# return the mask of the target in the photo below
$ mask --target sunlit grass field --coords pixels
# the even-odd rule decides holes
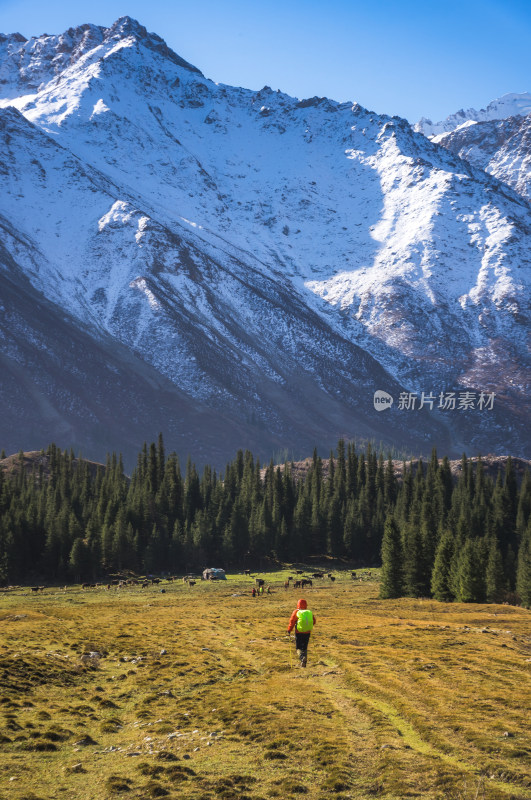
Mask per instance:
[[[377,577],[354,582],[348,572],[335,572],[335,584],[326,577],[303,591],[284,588],[285,572],[262,574],[274,593],[252,599],[253,578],[232,574],[227,582],[199,582],[191,588],[181,582],[113,589],[49,588],[37,595],[24,588],[0,594],[0,800],[139,798],[251,799],[268,798],[448,798],[457,800],[531,798],[530,690],[531,612],[512,606],[444,604],[429,600],[379,601]],[[318,620],[310,642],[308,668],[300,669],[286,632],[289,615],[302,595]]]

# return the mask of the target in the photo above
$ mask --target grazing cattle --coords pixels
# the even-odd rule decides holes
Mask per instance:
[[[301,588],[302,581],[300,580],[298,580],[294,582],[294,588]]]
[[[195,585],[196,583],[196,581],[194,580],[188,580],[188,584],[190,588],[191,587]]]
[[[30,587],[31,591],[33,592],[37,592],[39,591],[41,587],[35,586],[37,587]]]
[[[313,586],[312,580],[310,579],[303,579],[301,582],[301,588],[303,588],[306,586]]]
[[[296,570],[296,574],[302,574],[303,572],[303,570]]]
[[[356,572],[354,571],[352,571],[351,576],[354,579],[356,579],[357,575],[356,577]]]
[[[244,572],[245,575],[250,575],[250,569],[245,569]]]
[[[331,581],[334,582],[336,578],[332,575],[329,576]]]
[[[141,585],[141,588],[147,588],[149,586],[149,582],[147,581],[143,581]]]
[[[159,584],[161,582],[159,578],[153,578],[152,580],[152,584]]]
[[[331,578],[332,578],[332,573],[328,573],[328,577]]]
[[[262,586],[265,584],[265,580],[264,579],[260,579],[256,578],[255,581],[255,582],[258,586]]]
[[[288,576],[288,579],[286,580],[290,581],[294,579],[293,578],[292,576]]]
[[[312,576],[314,578],[324,578],[324,573],[320,572],[315,572],[317,573],[313,573]]]

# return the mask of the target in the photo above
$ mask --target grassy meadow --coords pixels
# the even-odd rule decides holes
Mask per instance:
[[[335,572],[336,581],[316,580],[310,590],[283,589],[287,572],[264,574],[274,593],[252,599],[252,578],[234,574],[225,582],[199,582],[191,588],[181,582],[120,589],[49,588],[36,595],[26,588],[0,593],[0,800],[140,798],[251,800],[274,798],[410,798],[463,800],[531,798],[530,720],[531,612],[507,605],[445,604],[430,600],[378,600],[378,577],[354,582],[348,572]],[[300,669],[286,633],[288,618],[299,596],[305,596],[317,619],[309,650],[308,669]]]

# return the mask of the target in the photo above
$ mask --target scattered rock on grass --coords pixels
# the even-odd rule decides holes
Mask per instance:
[[[86,746],[99,744],[88,734],[86,736],[76,742],[75,743],[76,746]]]
[[[86,769],[83,766],[81,762],[80,762],[73,765],[65,767],[64,770],[67,774],[69,774],[86,773]]]

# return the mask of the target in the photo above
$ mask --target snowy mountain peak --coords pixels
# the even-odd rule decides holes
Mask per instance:
[[[531,113],[531,93],[525,92],[523,93],[509,93],[492,101],[483,109],[477,110],[473,108],[461,109],[444,120],[434,123],[429,119],[423,117],[413,126],[415,131],[420,132],[429,137],[453,131],[467,123],[472,123],[504,119],[515,116],[524,116]]]
[[[0,45],[1,45],[7,42],[25,43],[27,41],[25,37],[21,34],[17,32],[12,34],[4,34],[0,33]]]
[[[395,440],[417,449],[430,441],[452,441],[457,451],[529,446],[529,324],[531,217],[529,205],[506,186],[413,130],[405,120],[377,114],[359,106],[314,96],[299,101],[266,86],[258,92],[211,82],[131,17],[122,17],[110,27],[82,26],[59,35],[0,42],[0,76],[6,109],[0,112],[0,226],[0,269],[64,312],[84,330],[146,364],[184,398],[174,430],[192,430],[195,441],[204,442],[203,428],[190,411],[203,410],[220,425],[219,414],[238,426],[243,419],[268,447],[334,439],[337,432]],[[402,390],[432,397],[453,388],[496,393],[494,412],[441,415],[430,407],[388,410],[384,420],[374,407],[374,390],[386,389],[398,400]],[[26,365],[26,321],[11,361]],[[0,337],[11,335],[11,325],[0,317]],[[516,108],[516,97],[498,104]],[[42,375],[42,385],[53,385],[49,375]],[[67,407],[78,408],[78,394]]]
[[[183,59],[172,50],[161,37],[154,33],[151,33],[135,19],[128,16],[124,16],[116,20],[110,28],[105,30],[105,42],[114,39],[119,40],[130,37],[134,37],[141,44],[173,61],[176,65],[187,69],[202,76],[202,74],[200,70]]]
[[[201,76],[200,70],[183,59],[167,46],[164,40],[156,34],[148,32],[146,28],[133,18],[125,16],[120,18],[108,28],[91,24],[85,24],[71,28],[59,35],[44,34],[32,37],[28,40],[20,34],[0,35],[0,97],[9,100],[22,96],[32,95],[42,90],[46,84],[55,79],[67,69],[72,67],[81,59],[92,52],[96,60],[104,54],[101,48],[108,50],[119,42],[130,40],[172,62],[177,66]]]

